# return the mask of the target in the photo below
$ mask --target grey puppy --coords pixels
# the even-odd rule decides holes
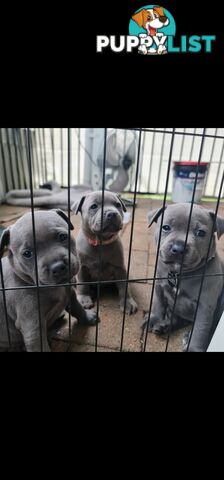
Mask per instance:
[[[43,351],[50,351],[47,336],[48,329],[69,305],[71,314],[78,319],[79,323],[90,325],[95,324],[97,319],[96,313],[92,311],[86,312],[77,300],[74,288],[56,286],[61,283],[67,283],[78,273],[79,265],[76,250],[75,240],[68,230],[72,230],[73,226],[63,211],[59,210],[52,211],[38,211],[34,214],[35,222],[37,262],[39,282],[40,286],[49,285],[56,285],[51,288],[40,288],[40,299],[41,327],[43,343]],[[8,288],[20,287],[20,290],[6,290],[6,296],[7,312],[12,350],[19,349],[20,345],[25,345],[26,351],[41,351],[40,326],[38,311],[38,302],[36,288],[25,289],[25,287],[35,285],[36,279],[34,244],[31,213],[27,213],[22,217],[11,227],[3,232],[0,242],[0,253],[2,257],[5,245],[9,250],[9,254],[2,259],[4,286]],[[3,293],[0,291],[0,345],[1,349],[7,349],[8,339],[6,324]],[[70,272],[69,269],[69,255],[68,251],[69,235],[71,251],[70,258]],[[71,303],[70,300],[70,289],[71,291]],[[2,283],[0,279],[0,287]]]
[[[214,322],[218,323],[215,314],[223,288],[223,281],[224,265],[217,253],[215,233],[216,230],[218,238],[224,233],[224,219],[218,216],[214,228],[214,213],[198,205],[193,206],[188,238],[185,253],[184,248],[190,208],[190,204],[181,204],[169,205],[164,212],[157,272],[157,276],[165,279],[156,281],[155,291],[149,325],[149,331],[159,334],[169,331],[171,324],[171,318],[176,290],[178,282],[177,300],[172,322],[172,328],[180,327],[193,322],[196,311],[202,275],[206,260],[211,236],[212,240],[206,270],[206,275],[219,274],[215,276],[205,276],[203,287],[198,307],[195,324],[189,346],[189,351],[206,351],[212,334]],[[155,234],[156,243],[158,243],[163,208],[148,212],[149,227],[153,222],[157,223]],[[177,278],[183,258],[182,278]],[[143,328],[147,326],[148,318],[147,313],[144,319]]]
[[[118,289],[120,300],[120,308],[124,312],[125,290],[125,282],[115,282],[127,278],[127,274],[124,262],[123,246],[119,237],[119,232],[123,226],[123,212],[126,211],[126,207],[118,196],[114,193],[105,191],[104,196],[104,204],[102,226],[102,233],[101,229],[102,203],[102,191],[96,191],[83,196],[80,202],[72,207],[76,214],[81,213],[82,223],[77,239],[77,250],[80,261],[81,267],[78,274],[78,282],[84,282],[102,280],[107,280],[115,283]],[[93,301],[91,297],[91,290],[89,285],[78,285],[79,300],[86,309],[93,307]],[[137,311],[137,306],[128,289],[126,304],[126,313],[131,314]],[[101,248],[101,271],[99,266],[100,244],[100,240],[102,241]]]

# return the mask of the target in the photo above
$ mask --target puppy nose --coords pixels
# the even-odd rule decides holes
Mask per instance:
[[[111,220],[115,218],[116,216],[116,212],[107,212],[107,219]]]
[[[165,16],[160,16],[159,18],[162,23],[165,23],[167,19],[167,17]]]
[[[177,243],[173,244],[171,249],[172,253],[177,254],[183,254],[184,250],[184,243]]]
[[[62,261],[58,261],[51,265],[51,270],[54,276],[55,276],[65,273],[67,269],[66,264]]]

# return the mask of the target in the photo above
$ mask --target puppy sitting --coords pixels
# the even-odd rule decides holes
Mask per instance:
[[[172,321],[172,328],[184,326],[188,322],[192,323],[195,315],[203,271],[205,264],[214,221],[214,213],[207,210],[197,205],[193,206],[191,221],[187,243],[185,252],[184,247],[190,209],[190,205],[187,203],[171,205],[165,208],[162,229],[158,264],[156,276],[166,279],[156,281],[152,309],[149,324],[149,331],[160,334],[168,331],[171,325],[171,319],[176,289],[178,282],[178,292],[176,305]],[[213,234],[205,275],[222,274],[217,276],[205,276],[197,312],[195,324],[188,351],[206,351],[213,331],[214,316],[223,288],[223,281],[224,265],[217,253],[215,234]],[[157,222],[155,237],[157,244],[158,242],[161,220],[162,208],[148,213],[149,227],[153,222]],[[219,239],[224,232],[224,219],[217,217],[215,230]],[[183,258],[183,268],[181,278],[178,277],[182,260]],[[147,325],[148,319],[147,313],[144,319],[143,328]]]
[[[119,232],[122,228],[123,224],[123,212],[126,208],[119,197],[115,193],[105,191],[104,196],[104,206],[102,228],[101,232],[102,200],[102,191],[96,191],[83,196],[79,204],[72,207],[76,214],[81,213],[82,219],[82,225],[77,238],[77,250],[81,266],[78,276],[78,282],[83,282],[103,280],[109,280],[116,283],[119,292],[120,300],[120,307],[122,311],[124,310],[125,290],[126,289],[125,282],[116,282],[116,280],[126,279],[127,275],[124,263],[124,257],[122,244],[119,236]],[[89,285],[78,285],[79,300],[86,309],[93,307],[93,302],[91,296],[91,290]],[[128,289],[126,303],[126,313],[130,314],[136,312],[137,306]],[[101,247],[101,270],[99,261],[100,249]],[[102,243],[100,248],[100,239]]]
[[[76,251],[75,239],[70,234],[70,245],[71,249],[70,260],[70,274],[69,276],[68,231],[68,224],[71,231],[73,227],[62,210],[52,210],[35,212],[35,223],[37,258],[39,283],[41,286],[50,284],[56,287],[52,288],[40,288],[40,305],[43,351],[50,351],[47,339],[47,330],[69,305],[71,314],[77,318],[80,323],[91,325],[96,324],[96,313],[91,311],[86,312],[77,300],[74,288],[56,286],[60,283],[68,283],[77,274],[79,267]],[[0,255],[2,256],[5,245],[9,250],[9,256],[2,258],[3,275],[5,288],[21,287],[19,290],[9,290],[5,291],[10,336],[12,349],[16,349],[25,344],[26,351],[41,351],[40,330],[37,293],[36,288],[25,289],[28,285],[33,287],[36,283],[34,245],[31,213],[27,213],[11,227],[3,232],[0,243]],[[0,291],[0,347],[5,350],[8,346],[8,338],[5,315],[3,293]],[[3,285],[0,279],[0,288]],[[70,289],[71,291],[71,303],[70,300]]]

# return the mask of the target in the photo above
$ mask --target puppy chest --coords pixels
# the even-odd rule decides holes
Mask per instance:
[[[66,307],[68,302],[68,296],[66,292],[65,288],[61,287],[60,288],[50,289],[46,289],[46,290],[40,297],[41,310],[47,322],[48,323],[56,319],[62,312]]]
[[[175,299],[176,298],[175,313],[179,316],[182,317],[189,317],[193,315],[196,307],[196,304],[194,296],[189,295],[184,288],[179,287],[177,292],[177,289],[177,287],[172,287],[168,285],[165,285],[164,290],[164,294],[167,304],[167,308],[172,310],[174,305]],[[178,296],[176,297],[176,291]]]
[[[88,271],[92,280],[94,281],[101,280],[108,280],[114,281],[117,277],[115,273],[116,271],[115,266],[107,262],[102,262],[100,265],[99,262],[93,262],[92,264],[88,266]]]

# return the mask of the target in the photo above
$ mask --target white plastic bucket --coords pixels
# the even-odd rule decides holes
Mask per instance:
[[[173,179],[172,201],[175,203],[180,203],[191,202],[192,198],[195,181],[196,174],[198,166],[198,162],[184,161],[175,161],[173,171],[174,172]],[[208,166],[208,162],[201,162],[199,165],[198,175],[197,180],[195,193],[194,200],[195,203],[199,203],[203,194]]]

